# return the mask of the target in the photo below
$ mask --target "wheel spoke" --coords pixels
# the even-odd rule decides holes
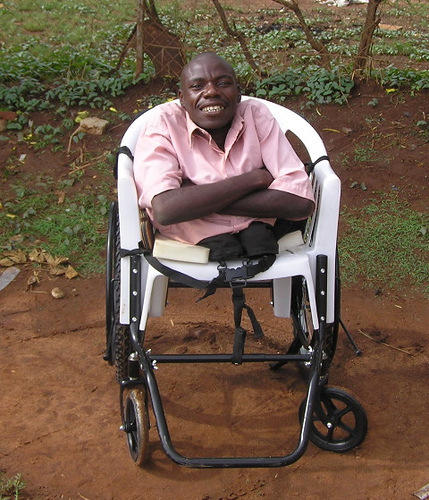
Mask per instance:
[[[352,428],[343,422],[341,420],[337,425],[338,428],[340,428],[346,432],[350,436],[352,436],[355,430],[356,429]]]
[[[340,420],[347,414],[351,412],[353,412],[353,410],[352,406],[348,405],[341,410],[338,410],[336,413],[336,419],[337,417],[339,421]]]

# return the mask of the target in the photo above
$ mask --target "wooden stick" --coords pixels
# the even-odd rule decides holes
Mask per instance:
[[[384,342],[380,342],[378,341],[368,334],[364,332],[360,329],[358,329],[359,332],[366,337],[373,341],[377,343],[379,343],[385,346],[401,352],[407,354],[411,356],[413,356],[415,355],[403,349],[396,347]]]

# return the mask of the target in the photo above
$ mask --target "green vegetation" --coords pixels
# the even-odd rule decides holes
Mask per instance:
[[[278,102],[283,102],[287,96],[298,95],[305,93],[307,94],[308,106],[318,104],[329,103],[344,104],[347,100],[354,85],[353,80],[346,75],[342,74],[340,68],[333,68],[330,72],[317,66],[307,66],[309,67],[298,69],[290,68],[285,72],[256,82],[255,96]]]
[[[48,251],[59,257],[68,257],[81,270],[88,273],[99,272],[103,269],[100,257],[100,253],[105,244],[106,219],[109,203],[107,196],[108,189],[106,185],[93,186],[85,192],[77,192],[72,188],[77,181],[72,178],[56,183],[50,178],[38,178],[32,175],[16,184],[10,184],[15,193],[14,200],[6,201],[0,213],[0,224],[3,230],[1,239],[3,251],[23,250],[29,252],[35,247]]]
[[[345,225],[345,230],[339,242],[342,277],[346,283],[362,277],[367,280],[376,288],[383,289],[391,287],[412,288],[422,288],[426,287],[425,292],[429,295],[429,265],[427,257],[427,250],[429,246],[429,235],[428,231],[429,219],[427,214],[417,213],[396,198],[384,198],[380,200],[374,200],[363,209],[349,208],[345,207],[342,212],[342,220]]]
[[[92,0],[71,3],[64,0],[47,2],[16,0],[1,4],[0,19],[2,30],[0,37],[0,108],[26,112],[53,108],[61,103],[67,106],[79,105],[106,109],[111,106],[110,98],[119,95],[135,82],[135,55],[131,52],[117,72],[116,67],[120,54],[135,21],[136,1],[123,0],[119,3]],[[331,69],[320,70],[320,56],[310,46],[294,14],[287,9],[269,9],[244,14],[242,9],[228,9],[228,15],[235,28],[246,37],[250,53],[257,63],[264,78],[258,78],[246,60],[239,43],[228,37],[210,2],[183,10],[178,1],[157,1],[160,18],[166,27],[176,33],[188,49],[189,57],[202,50],[214,50],[229,59],[234,65],[241,80],[249,91],[253,89],[268,98],[282,101],[286,95],[306,94],[310,102],[318,104],[328,102],[342,103],[347,99],[353,86],[351,70],[351,59],[356,53],[362,29],[363,18],[340,22],[320,6],[316,15],[308,21],[315,36],[326,45],[333,58]],[[407,29],[390,30],[381,28],[375,33],[373,54],[380,58],[381,64],[373,64],[373,74],[383,85],[396,88],[409,88],[413,91],[429,88],[429,70],[403,67],[386,66],[383,60],[392,56],[404,56],[408,62],[429,62],[429,33],[424,20],[429,14],[429,5],[417,2],[404,8],[388,9],[386,15],[396,15],[399,24],[403,16],[413,14],[417,22]],[[137,79],[147,81],[154,75],[154,68],[148,58],[144,66],[144,73]],[[292,78],[300,74],[297,83]]]
[[[21,475],[18,474],[11,478],[4,477],[4,473],[0,472],[0,500],[18,500],[21,498],[20,494],[25,487],[25,483],[22,479]]]

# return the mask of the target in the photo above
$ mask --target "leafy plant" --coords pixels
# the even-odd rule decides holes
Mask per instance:
[[[395,88],[397,89],[410,88],[413,92],[429,89],[429,70],[400,69],[390,66],[382,72],[380,71],[376,73],[380,79],[382,85],[388,88]]]
[[[283,102],[287,96],[294,95],[298,95],[302,93],[306,83],[304,72],[290,68],[288,71],[256,82],[256,85],[254,93],[255,96],[278,102]]]
[[[332,103],[342,104],[346,102],[354,85],[353,80],[340,74],[339,70],[335,68],[331,71],[326,70],[313,66],[303,69],[297,69],[291,68],[287,71],[281,74],[273,76],[257,82],[254,94],[256,96],[279,102],[284,101],[287,96],[294,95],[306,94],[309,100],[317,104],[326,103]]]
[[[308,92],[308,99],[318,104],[329,103],[344,104],[347,100],[354,85],[354,81],[349,77],[342,75],[336,68],[333,72],[323,69],[319,69],[312,74],[307,81],[307,85],[304,90]]]

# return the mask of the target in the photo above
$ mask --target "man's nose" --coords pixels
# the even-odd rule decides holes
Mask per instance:
[[[205,95],[217,95],[218,93],[218,89],[214,82],[208,82],[205,87],[204,91]]]

